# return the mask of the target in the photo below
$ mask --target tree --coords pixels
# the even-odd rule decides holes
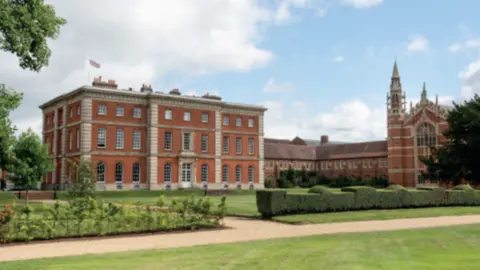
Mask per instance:
[[[71,196],[75,198],[82,197],[94,197],[96,188],[95,181],[95,175],[92,169],[93,165],[89,159],[81,159],[78,163],[72,162],[70,164],[70,168],[74,167],[74,173],[72,178],[67,178],[67,183],[69,183],[69,192]]]
[[[60,27],[66,24],[66,19],[56,16],[53,6],[45,4],[43,0],[0,0],[0,49],[15,54],[19,59],[21,68],[36,71],[40,71],[42,67],[47,66],[51,52],[48,46],[47,38],[56,39],[60,31]]]
[[[444,135],[447,141],[443,143],[437,148],[432,148],[432,156],[428,158],[422,158],[421,160],[427,167],[427,173],[430,178],[438,177],[442,181],[452,181],[456,183],[465,178],[471,182],[478,183],[480,175],[480,169],[477,165],[480,158],[480,97],[476,94],[472,99],[461,104],[454,104],[454,108],[450,111],[447,117],[447,121],[449,126]]]
[[[7,169],[14,175],[12,180],[16,186],[24,187],[26,191],[26,198],[28,201],[28,190],[34,188],[41,182],[41,178],[49,172],[51,172],[53,167],[52,159],[48,153],[48,145],[42,144],[40,137],[29,128],[27,131],[22,133],[14,144],[13,149],[14,158],[12,164],[8,165]]]
[[[21,102],[22,98],[22,94],[6,88],[4,84],[0,84],[0,170],[5,170],[8,164],[12,163],[13,155],[12,149],[15,139],[14,134],[15,128],[12,124],[9,118],[11,112],[19,106]]]

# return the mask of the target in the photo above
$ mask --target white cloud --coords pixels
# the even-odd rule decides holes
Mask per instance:
[[[277,83],[275,79],[274,78],[270,78],[266,83],[263,89],[263,92],[268,93],[283,93],[293,91],[295,87],[292,83]]]
[[[41,114],[38,105],[60,94],[87,83],[86,60],[90,58],[102,64],[101,70],[92,70],[91,77],[101,74],[107,79],[115,79],[121,87],[132,87],[136,90],[142,83],[153,84],[167,73],[188,76],[197,76],[208,73],[248,71],[268,64],[274,55],[270,51],[258,47],[262,36],[262,32],[271,22],[271,11],[260,6],[257,0],[200,1],[194,0],[160,1],[151,0],[137,1],[123,1],[113,0],[95,1],[91,0],[75,1],[51,0],[47,3],[55,5],[57,14],[66,18],[68,22],[61,32],[59,39],[49,43],[52,50],[50,65],[38,73],[19,69],[16,56],[0,51],[0,66],[1,82],[14,89],[24,92],[24,100],[21,106],[12,116],[14,122],[21,129],[27,126],[38,127],[41,123]]]
[[[327,13],[327,8],[323,7],[322,8],[318,8],[316,12],[317,17],[321,17],[320,18],[325,16]]]
[[[480,57],[478,59],[472,62],[459,73],[459,77],[462,83],[462,96],[464,99],[468,99],[472,98],[474,94],[480,94]]]
[[[476,48],[480,47],[480,38],[475,38],[477,39],[470,39],[466,41],[465,46],[467,48]]]
[[[270,137],[287,139],[291,139],[298,135],[303,138],[312,139],[319,139],[321,135],[327,134],[332,141],[359,141],[384,139],[386,135],[386,116],[384,108],[371,108],[360,100],[350,100],[332,108],[330,112],[311,113],[313,112],[303,101],[266,101],[263,105],[269,108],[265,116],[265,129],[266,137]]]
[[[455,44],[450,45],[448,48],[449,51],[453,53],[457,53],[458,52],[462,49],[462,45],[458,43],[453,43]]]
[[[376,6],[377,6],[383,3],[383,0],[343,0],[343,1],[345,4],[350,5],[356,8],[370,8]]]
[[[409,43],[407,46],[407,52],[412,52],[412,53],[416,52],[425,53],[429,51],[430,47],[429,41],[424,37],[420,35],[416,35],[411,38]]]
[[[277,8],[276,12],[275,13],[274,18],[277,23],[282,23],[288,21],[292,19],[291,10],[293,8],[305,8],[309,4],[309,0],[282,0]]]
[[[341,63],[346,59],[342,56],[338,56],[334,58],[333,61],[339,63]]]

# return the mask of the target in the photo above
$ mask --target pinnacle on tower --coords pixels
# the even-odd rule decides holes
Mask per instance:
[[[427,97],[426,84],[424,81],[423,84],[421,96],[421,100],[424,101],[422,100],[427,100]]]
[[[393,69],[392,78],[398,78],[400,77],[397,64],[397,61],[395,60]]]

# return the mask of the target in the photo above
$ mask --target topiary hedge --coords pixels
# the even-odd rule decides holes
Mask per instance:
[[[256,192],[257,206],[259,212],[266,218],[281,215],[309,213],[318,213],[331,212],[376,209],[415,208],[424,207],[447,206],[480,206],[480,191],[466,189],[462,190],[447,190],[443,188],[433,187],[424,187],[413,190],[409,190],[397,185],[383,190],[377,190],[371,187],[361,186],[343,188],[341,193],[334,193],[325,188],[320,186],[311,188],[308,194],[289,194],[285,191],[279,190],[260,190]]]

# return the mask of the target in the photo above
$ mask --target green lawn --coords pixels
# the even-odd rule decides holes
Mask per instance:
[[[440,216],[456,216],[476,214],[480,214],[480,207],[434,207],[430,208],[399,209],[381,210],[373,210],[353,211],[328,213],[308,214],[281,216],[273,217],[274,220],[286,223],[295,224],[315,224],[341,222],[363,221],[374,220],[384,220],[408,218],[435,217]]]
[[[474,225],[428,229],[370,233],[344,234],[280,239],[221,245],[212,245],[177,249],[140,251],[95,255],[9,262],[4,262],[0,268],[5,270],[42,269],[67,269],[72,270],[89,269],[126,269],[130,270],[141,269],[206,269],[315,269],[338,270],[373,270],[377,269],[400,270],[412,269],[419,270],[427,269],[444,270],[479,270],[480,259],[478,252],[480,248],[480,226]]]

